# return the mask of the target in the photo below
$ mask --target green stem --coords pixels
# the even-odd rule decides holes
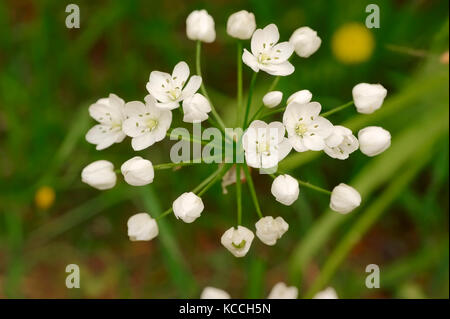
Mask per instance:
[[[248,168],[247,164],[244,164],[243,166],[245,175],[247,180],[247,183],[249,187],[250,192],[255,208],[259,217],[262,218],[264,218],[263,217],[258,201],[252,178]]]
[[[351,101],[347,103],[340,106],[336,107],[331,110],[321,114],[322,117],[326,117],[338,112],[344,109],[345,109],[350,106],[353,105],[353,101]]]
[[[237,211],[237,224],[238,226],[242,224],[242,196],[241,177],[241,164],[237,163],[239,164],[236,164],[236,191]]]
[[[219,174],[222,169],[223,168],[220,168],[214,172],[205,179],[191,191],[194,193],[196,193],[198,192],[207,185]],[[171,207],[154,219],[158,220],[162,218],[163,218],[173,212],[173,207]]]
[[[239,40],[237,44],[237,120],[238,126],[241,122],[242,104],[243,79],[242,81],[242,42]]]
[[[188,138],[187,138],[182,135],[178,135],[178,140],[190,141],[191,142],[206,145],[208,144],[208,142],[199,140],[195,140],[195,139],[190,137]],[[167,132],[166,135],[166,136],[170,138],[173,130],[171,132]]]
[[[296,179],[300,185],[301,185],[319,192],[329,195],[331,195],[331,191],[325,189],[318,186],[312,184],[308,182],[306,182],[296,178]],[[274,180],[276,177],[277,176],[273,174],[269,174]]]
[[[246,128],[247,124],[248,117],[250,106],[251,104],[253,91],[258,73],[259,72],[254,72],[251,79],[248,96],[247,102],[244,119],[243,124],[243,128]]]
[[[221,180],[226,173],[230,168],[232,164],[224,164],[219,170],[218,174],[197,194],[199,197],[201,196],[218,181]]]
[[[213,105],[204,85],[203,77],[202,77],[202,81],[200,89],[204,96],[209,100],[211,108],[211,112],[222,130],[225,130],[225,126],[220,116]],[[196,50],[196,69],[197,75],[202,76],[201,68],[201,41],[197,41]]]

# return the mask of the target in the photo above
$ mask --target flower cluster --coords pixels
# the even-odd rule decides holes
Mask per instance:
[[[259,205],[249,167],[259,169],[273,178],[271,191],[276,201],[287,206],[293,205],[300,193],[300,186],[316,190],[329,196],[329,207],[338,213],[347,214],[361,205],[361,197],[358,191],[343,182],[330,191],[277,171],[278,164],[292,152],[322,151],[333,159],[344,160],[359,148],[366,156],[376,156],[390,147],[391,133],[380,127],[367,127],[360,130],[357,138],[350,129],[340,125],[334,125],[327,117],[354,104],[358,113],[367,114],[372,113],[381,107],[388,91],[381,85],[362,83],[355,86],[352,92],[354,100],[323,114],[321,104],[313,100],[312,92],[303,88],[289,96],[282,108],[283,92],[274,90],[280,76],[291,75],[296,70],[290,60],[293,53],[302,58],[309,58],[319,49],[322,41],[315,30],[305,26],[295,30],[288,41],[281,42],[277,26],[273,24],[257,29],[254,13],[239,11],[230,16],[227,23],[227,34],[237,39],[239,54],[237,115],[242,133],[231,137],[225,135],[224,140],[232,144],[238,154],[242,154],[246,161],[239,162],[237,158],[219,165],[217,171],[195,188],[182,194],[175,199],[171,207],[155,219],[146,213],[137,213],[128,219],[128,235],[131,241],[150,241],[158,235],[158,219],[173,213],[176,218],[186,223],[192,223],[201,216],[205,206],[201,197],[213,184],[223,179],[223,185],[236,184],[237,224],[224,232],[220,240],[223,246],[236,257],[243,257],[248,253],[255,236],[265,245],[272,246],[289,230],[289,224],[280,216],[264,216]],[[148,94],[143,100],[126,102],[113,93],[89,106],[89,115],[99,123],[91,128],[86,135],[86,140],[95,145],[97,150],[102,150],[130,136],[132,149],[136,151],[143,150],[164,139],[169,133],[173,116],[172,111],[181,106],[184,122],[191,123],[209,122],[223,132],[224,123],[212,103],[202,82],[200,60],[201,44],[215,41],[216,36],[214,19],[204,10],[191,12],[186,21],[187,38],[197,41],[196,75],[192,75],[186,62],[178,62],[171,73],[151,71],[146,87]],[[122,164],[120,170],[115,171],[113,163],[106,160],[100,160],[87,165],[80,174],[83,182],[102,191],[114,187],[117,181],[117,172],[121,173],[126,183],[133,186],[143,186],[154,182],[155,171],[194,163],[170,163],[154,165],[151,161],[140,156],[134,156]],[[249,118],[253,87],[259,70],[275,77],[272,87],[262,99],[260,108]],[[254,226],[255,232],[242,225],[242,195],[241,184],[247,182],[258,218]],[[242,95],[242,61],[254,72],[249,89],[247,104],[245,110]],[[268,298],[297,298],[297,289],[280,283],[276,285]],[[207,288],[201,296],[207,298],[226,298],[230,295],[213,288]],[[282,112],[281,121],[264,122],[263,119]],[[242,48],[242,41],[250,39],[250,50]],[[241,177],[243,171],[245,177],[244,182]]]

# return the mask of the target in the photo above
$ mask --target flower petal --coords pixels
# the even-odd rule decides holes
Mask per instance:
[[[257,60],[255,56],[245,49],[243,54],[242,57],[243,62],[248,66],[255,72],[259,72],[259,68]]]
[[[323,150],[325,146],[324,138],[316,134],[312,133],[303,137],[303,142],[306,148],[310,150],[317,151]]]
[[[271,51],[272,51],[272,55],[273,57],[271,61],[272,63],[277,64],[281,63],[287,60],[292,54],[294,50],[294,47],[288,42],[283,42],[274,46]]]
[[[272,64],[261,66],[260,65],[260,69],[266,72],[271,75],[278,76],[286,76],[291,74],[295,71],[295,67],[288,61],[284,61],[284,62],[277,64]]]
[[[195,75],[191,77],[186,85],[182,91],[182,98],[184,99],[193,95],[197,92],[201,85],[202,81],[202,80],[201,76]]]
[[[132,142],[132,147],[135,151],[139,151],[147,148],[155,143],[155,141],[154,137],[151,133],[147,133],[139,136],[133,137]]]
[[[172,79],[181,90],[189,76],[190,72],[189,67],[186,62],[182,61],[175,66],[173,71],[172,74]]]

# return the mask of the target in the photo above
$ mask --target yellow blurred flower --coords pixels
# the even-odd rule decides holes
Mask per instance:
[[[35,203],[38,208],[43,210],[47,209],[53,205],[55,198],[55,194],[54,189],[48,186],[43,186],[39,188],[35,194]]]
[[[373,52],[375,44],[374,38],[371,32],[362,23],[349,23],[340,27],[334,34],[332,40],[332,51],[336,58],[340,61],[347,64],[355,64],[367,61],[371,56]]]

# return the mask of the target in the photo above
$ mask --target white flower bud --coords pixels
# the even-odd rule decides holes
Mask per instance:
[[[350,212],[356,208],[361,204],[361,197],[358,191],[352,187],[343,183],[341,183],[333,189],[330,200],[330,208],[338,213],[345,214]]]
[[[136,156],[123,163],[121,167],[121,171],[124,177],[125,181],[129,184],[133,186],[141,186],[149,184],[153,182],[154,176],[154,170],[151,161],[144,159],[140,156]]]
[[[289,175],[285,174],[284,175],[280,175],[275,178],[272,184],[271,188],[271,192],[278,202],[288,206],[293,204],[297,199],[299,195],[299,185],[297,180]]]
[[[368,114],[372,113],[381,107],[385,98],[387,94],[387,90],[380,84],[376,84],[360,83],[355,86],[352,90],[352,92],[354,103],[359,113]]]
[[[190,123],[199,123],[207,119],[208,119],[208,113],[212,110],[209,101],[201,93],[197,93],[190,97],[185,99],[182,105],[184,114],[183,121]]]
[[[182,220],[187,223],[191,223],[200,216],[204,208],[204,205],[200,197],[192,192],[186,192],[177,198],[173,203],[173,209],[174,213],[177,218]]]
[[[200,298],[201,299],[229,299],[231,298],[229,294],[225,291],[224,290],[213,287],[205,287],[202,292]]]
[[[281,282],[278,282],[272,289],[268,297],[268,299],[297,299],[298,295],[298,290],[296,287],[292,286],[288,287],[285,283]]]
[[[214,41],[216,36],[215,29],[215,24],[213,18],[208,14],[206,10],[197,10],[190,13],[186,21],[186,27],[187,37],[192,40],[201,40],[199,41],[210,43]]]
[[[241,10],[241,11],[233,13],[228,19],[227,24],[227,33],[231,36],[235,38],[241,39],[243,40],[250,39],[252,35],[256,28],[255,15],[245,10]]]
[[[159,231],[158,230],[158,226],[155,219],[151,218],[150,214],[144,213],[139,213],[130,217],[127,223],[129,240],[134,241],[148,241],[154,238],[158,235]]]
[[[274,219],[272,216],[267,216],[262,218],[255,224],[256,230],[256,235],[261,241],[267,245],[271,246],[275,245],[276,241],[281,238],[284,233],[288,230],[289,226],[282,217],[278,217]]]
[[[310,56],[318,50],[321,44],[321,39],[317,36],[317,32],[308,27],[302,27],[295,30],[291,37],[289,41],[294,47],[296,54],[301,57],[306,58]]]
[[[371,157],[379,154],[383,152],[390,147],[391,143],[391,137],[390,132],[380,127],[375,126],[371,126],[363,129],[358,132],[358,138],[361,152],[366,155]]]
[[[279,105],[282,99],[283,94],[279,91],[271,91],[264,95],[263,99],[263,103],[266,107],[271,108],[275,107]]]
[[[252,242],[254,238],[253,232],[247,228],[242,226],[238,226],[236,230],[233,226],[229,229],[222,235],[221,240],[222,245],[226,248],[236,257],[241,257],[245,256],[250,248]]]
[[[287,103],[288,105],[294,102],[300,104],[306,104],[310,102],[312,98],[312,93],[308,90],[304,89],[306,90],[301,90],[294,93],[287,99]]]
[[[324,290],[317,293],[313,298],[314,299],[338,299],[337,293],[336,292],[334,288],[330,287],[329,287]]]
[[[109,189],[114,187],[116,183],[116,175],[114,171],[114,167],[112,163],[108,161],[104,160],[99,160],[90,164],[83,169],[81,175],[83,182],[95,188],[100,190],[104,190]]]

